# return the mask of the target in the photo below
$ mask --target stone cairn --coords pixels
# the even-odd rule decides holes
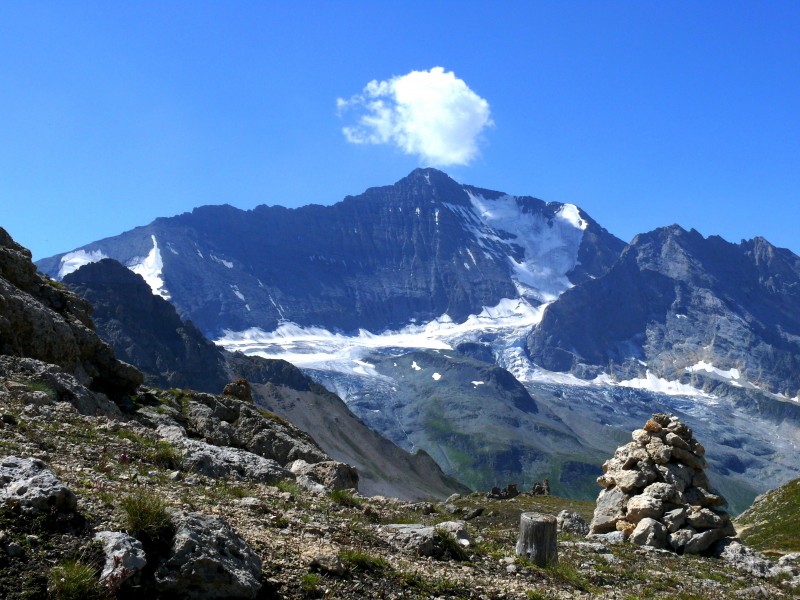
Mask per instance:
[[[701,553],[722,538],[735,536],[735,530],[724,507],[727,503],[723,497],[713,491],[705,472],[704,448],[693,436],[692,430],[673,415],[655,414],[643,427],[632,433],[633,441],[617,449],[613,457],[603,464],[603,474],[596,480],[603,489],[598,497],[593,519],[590,526],[590,534],[620,537],[642,546],[673,550],[678,553]]]

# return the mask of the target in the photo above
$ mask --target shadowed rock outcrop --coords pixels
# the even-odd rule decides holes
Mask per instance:
[[[32,262],[30,252],[15,242],[4,229],[0,228],[0,355],[31,358],[60,367],[90,389],[117,398],[133,392],[142,382],[142,374],[131,366],[116,359],[111,348],[96,335],[90,316],[92,308],[88,302],[38,272]]]

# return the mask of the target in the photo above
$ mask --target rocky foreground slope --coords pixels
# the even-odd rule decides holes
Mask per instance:
[[[748,544],[764,549],[765,553],[774,558],[778,558],[788,553],[800,553],[800,479],[795,479],[779,487],[757,497],[750,508],[737,517],[736,526],[743,540]]]
[[[225,597],[242,598],[426,598],[724,598],[793,597],[786,582],[797,569],[788,561],[783,572],[764,571],[755,576],[753,554],[730,555],[729,560],[705,556],[682,556],[623,543],[585,539],[581,533],[559,532],[559,566],[542,570],[513,554],[520,512],[533,510],[553,514],[569,509],[573,526],[591,517],[590,503],[523,495],[505,501],[474,494],[439,503],[407,503],[385,498],[363,498],[353,493],[312,491],[287,478],[271,484],[240,477],[211,476],[185,468],[150,429],[133,422],[81,415],[69,403],[51,401],[27,384],[4,380],[0,403],[3,424],[0,467],[4,475],[0,506],[0,595],[5,598],[45,598],[46,588],[55,589],[74,558],[88,565],[93,582],[108,570],[102,593],[123,598]],[[140,547],[125,536],[134,531],[127,506],[142,493],[146,507],[155,495],[170,510],[173,541],[163,543],[168,559],[159,558],[158,538]],[[5,474],[25,468],[31,477],[53,472],[54,500],[40,513],[27,512],[9,487]],[[436,524],[455,533],[464,545],[437,531]],[[106,539],[120,559],[106,558]]]

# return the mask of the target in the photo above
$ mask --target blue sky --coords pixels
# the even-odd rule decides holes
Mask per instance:
[[[244,209],[261,204],[329,204],[373,186],[393,183],[418,166],[436,163],[458,181],[546,200],[577,203],[611,232],[628,241],[637,233],[673,223],[735,241],[760,235],[800,254],[800,3],[796,2],[246,2],[34,2],[5,2],[0,17],[0,224],[40,259],[204,204],[228,203]],[[380,136],[358,121],[376,99],[390,103],[403,77],[415,71],[429,74],[436,66],[460,85],[468,122],[454,130],[476,146],[467,158],[430,150],[436,133],[418,127],[389,119],[395,133]],[[385,95],[372,97],[363,90],[374,79]]]

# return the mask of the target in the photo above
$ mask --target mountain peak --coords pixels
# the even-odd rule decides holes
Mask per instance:
[[[412,180],[423,179],[429,183],[432,177],[434,181],[442,179],[453,181],[446,173],[437,169],[429,167],[423,168],[416,168],[403,179],[406,180]]]
[[[445,173],[433,168],[417,168],[408,175],[395,183],[394,187],[419,189],[422,193],[430,192],[437,195],[446,197],[465,196],[464,191],[464,186]]]

